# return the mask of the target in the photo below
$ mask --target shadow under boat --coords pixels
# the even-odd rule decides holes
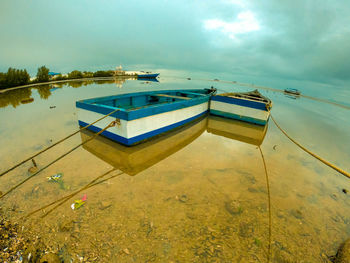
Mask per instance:
[[[220,117],[210,115],[208,118],[207,127],[207,132],[215,135],[222,136],[227,138],[237,140],[246,143],[254,145],[259,146],[261,145],[265,137],[267,130],[268,125],[267,124],[263,126],[249,123],[237,120]]]
[[[170,132],[160,136],[152,138],[145,142],[131,147],[125,146],[111,140],[102,136],[99,136],[83,145],[83,148],[94,155],[107,163],[131,176],[135,175],[152,166],[178,151],[188,145],[198,137],[206,130],[207,122],[207,117],[204,117]],[[88,130],[84,130],[80,132],[82,141],[85,141],[96,134]]]

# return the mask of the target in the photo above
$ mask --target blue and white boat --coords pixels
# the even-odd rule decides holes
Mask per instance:
[[[145,72],[145,73],[143,72],[141,73],[140,73],[137,75],[138,79],[153,79],[157,78],[157,76],[161,73],[157,73]]]
[[[192,121],[208,113],[209,107],[209,102],[211,95],[215,93],[216,89],[194,89],[192,90],[174,90],[160,91],[142,92],[82,100],[76,102],[79,124],[81,126],[85,126],[106,115],[118,109],[119,110],[88,128],[88,129],[94,132],[98,132],[105,128],[111,121],[116,121],[117,125],[102,132],[102,135],[110,139],[129,146],[135,144],[183,125]]]
[[[210,109],[210,114],[228,118],[235,119],[243,121],[260,125],[265,125],[269,118],[272,105],[271,100],[261,95],[258,89],[250,92],[234,93],[227,93],[216,95],[211,98]]]

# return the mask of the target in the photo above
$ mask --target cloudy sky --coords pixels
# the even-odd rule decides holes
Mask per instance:
[[[27,68],[31,74],[35,74],[37,66],[46,65],[53,71],[66,72],[76,69],[87,70],[108,69],[120,64],[129,69],[161,68],[188,71],[225,72],[237,75],[273,77],[324,82],[350,81],[350,5],[348,1],[335,0],[303,0],[283,1],[277,0],[255,1],[231,0],[192,1],[186,0],[167,1],[101,0],[31,0],[1,0],[0,5],[0,71],[6,71],[8,67]]]

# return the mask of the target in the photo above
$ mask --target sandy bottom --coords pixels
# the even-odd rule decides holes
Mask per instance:
[[[262,158],[257,145],[208,132],[208,119],[204,118],[189,129],[180,130],[165,138],[134,151],[117,148],[104,151],[103,141],[80,148],[31,179],[0,201],[8,217],[23,224],[24,235],[36,233],[49,248],[63,259],[109,262],[267,262],[269,246],[269,222],[267,184]],[[283,137],[271,121],[261,146],[266,161],[271,198],[271,262],[328,262],[327,256],[335,254],[340,243],[350,236],[350,195],[344,193],[342,189],[350,189],[349,181],[300,150]],[[23,130],[14,132],[2,128],[8,139],[3,143],[9,147],[2,151],[1,167],[8,167],[16,161],[51,144],[55,140],[77,129],[74,111],[57,107],[56,112],[58,117],[54,118],[49,110],[42,114],[45,121],[25,130],[25,137],[18,139]],[[82,141],[83,135],[77,135],[71,139],[35,159],[39,168]],[[33,165],[29,162],[1,178],[0,190],[4,192],[30,175],[28,169]],[[31,212],[83,188],[86,188],[64,202],[59,202],[28,216]],[[86,193],[87,201],[78,209],[72,211],[71,204],[82,198]],[[49,181],[47,177],[60,173],[64,175],[60,183]],[[8,119],[13,131],[20,125]],[[23,122],[28,124],[34,121],[27,117]],[[260,136],[262,131],[258,131],[250,136]],[[51,102],[46,102],[41,108],[49,106]]]

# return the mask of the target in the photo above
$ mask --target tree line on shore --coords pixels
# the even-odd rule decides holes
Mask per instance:
[[[36,78],[31,80],[29,75],[26,69],[16,69],[10,67],[6,73],[0,72],[0,89],[4,89],[12,87],[30,84],[46,82],[53,80],[64,80],[85,78],[102,77],[110,77],[114,75],[114,70],[90,72],[74,70],[66,75],[59,74],[54,76],[49,75],[49,70],[46,66],[38,67]]]

